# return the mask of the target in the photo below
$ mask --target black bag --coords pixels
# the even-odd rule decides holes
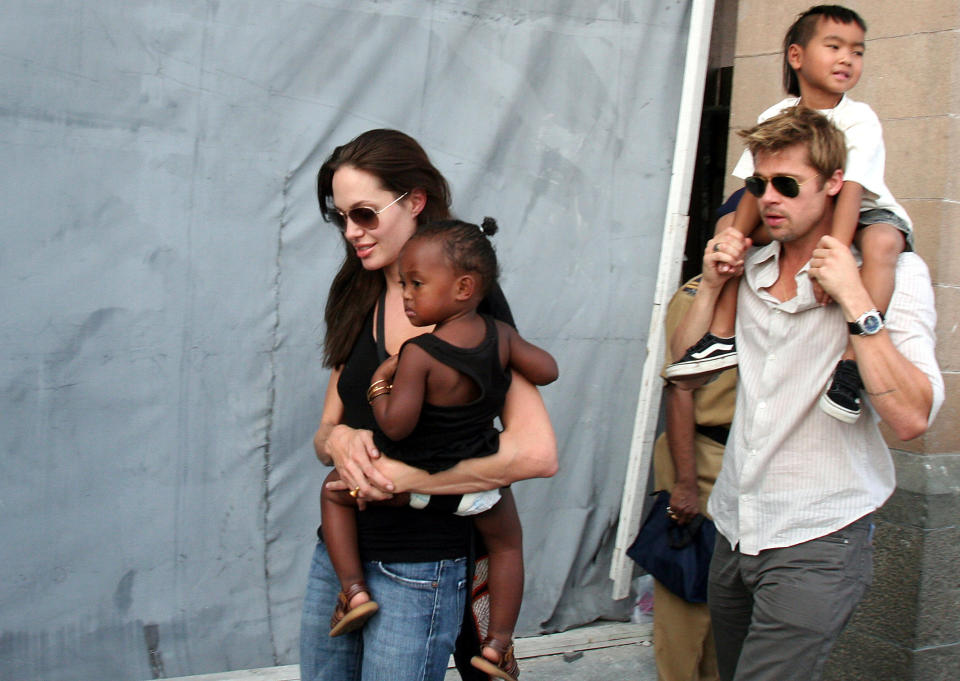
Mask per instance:
[[[687,601],[693,603],[706,603],[709,567],[716,539],[716,530],[712,521],[699,514],[688,525],[679,525],[666,514],[671,492],[655,491],[656,499],[634,542],[627,550],[627,554],[672,592]]]

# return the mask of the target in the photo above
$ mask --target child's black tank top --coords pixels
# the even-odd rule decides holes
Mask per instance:
[[[438,406],[424,402],[418,423],[409,436],[399,441],[390,441],[381,431],[375,431],[375,441],[378,447],[389,456],[432,473],[444,470],[465,459],[489,455],[499,449],[499,432],[494,426],[494,420],[502,411],[511,376],[509,371],[503,368],[500,361],[497,323],[489,316],[481,315],[486,325],[485,337],[476,347],[462,348],[450,344],[431,333],[415,337],[407,341],[401,349],[401,357],[407,344],[417,345],[437,360],[469,377],[479,387],[480,395],[468,404],[453,406]]]
[[[389,507],[372,505],[357,514],[359,548],[362,559],[390,562],[418,562],[457,558],[467,555],[472,521],[467,517],[417,510],[410,507]],[[369,429],[375,433],[379,430],[366,397],[366,391],[374,371],[386,356],[374,336],[374,315],[372,309],[342,370],[337,387],[344,409],[342,423],[354,428]],[[481,309],[499,319],[513,325],[513,319],[508,305],[499,287],[495,287],[481,304]]]

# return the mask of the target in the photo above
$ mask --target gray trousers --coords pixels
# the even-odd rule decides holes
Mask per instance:
[[[753,557],[731,549],[728,541],[719,534],[710,568],[708,600],[713,626],[721,681],[818,681],[830,649],[872,580],[873,536],[872,513],[847,526],[826,536],[793,546],[766,550]]]

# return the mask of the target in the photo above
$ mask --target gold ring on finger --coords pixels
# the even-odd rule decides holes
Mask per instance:
[[[354,498],[357,498],[360,490],[360,489],[359,485],[353,489],[349,491],[349,495]]]

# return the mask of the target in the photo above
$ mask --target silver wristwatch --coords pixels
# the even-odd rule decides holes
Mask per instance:
[[[862,314],[855,322],[848,322],[849,333],[859,335],[874,335],[884,328],[884,319],[882,314],[876,309],[871,309]]]

